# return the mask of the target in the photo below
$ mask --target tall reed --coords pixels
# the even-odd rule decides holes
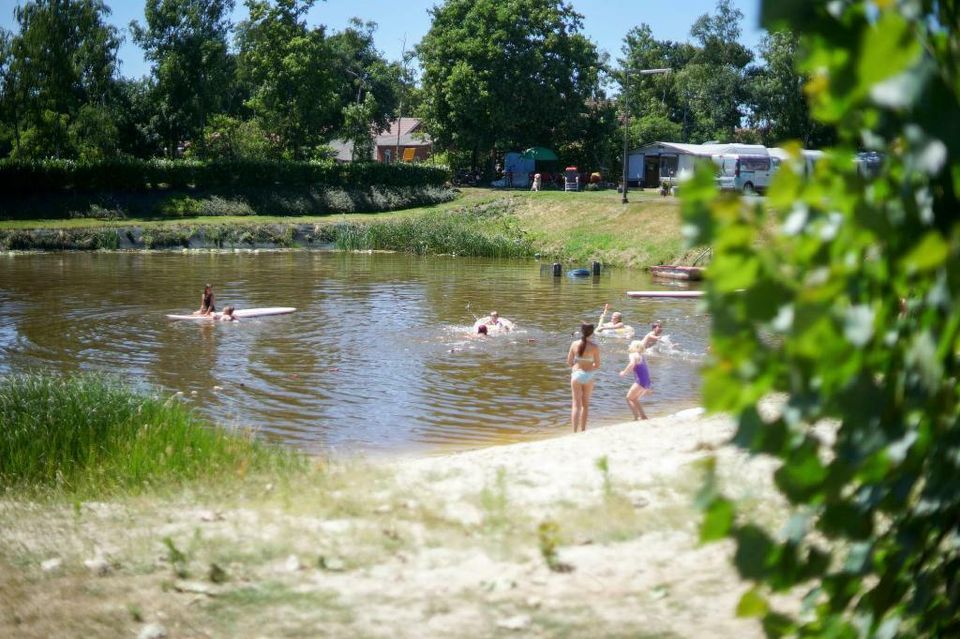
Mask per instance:
[[[480,257],[513,258],[531,257],[536,251],[532,242],[518,225],[509,208],[486,209],[474,207],[435,212],[413,218],[406,218],[383,221],[344,223],[336,225],[333,230],[335,245],[342,250],[392,250],[417,254],[452,254]]]
[[[165,401],[159,395],[139,393],[123,383],[105,376],[84,374],[64,378],[41,373],[0,378],[0,484],[24,488],[55,489],[68,493],[89,492],[135,491],[187,481],[231,477],[249,472],[293,470],[303,462],[297,455],[267,446],[249,437],[215,428],[172,399]]]

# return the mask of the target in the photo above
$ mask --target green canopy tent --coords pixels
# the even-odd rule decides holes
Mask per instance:
[[[559,158],[553,151],[545,147],[535,146],[524,150],[520,157],[533,159],[535,163],[535,170],[538,172],[555,172],[559,170]]]
[[[536,161],[558,161],[559,159],[553,151],[545,147],[538,147],[531,147],[523,151],[522,157],[534,159]]]

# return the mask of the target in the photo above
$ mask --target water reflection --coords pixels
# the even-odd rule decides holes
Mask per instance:
[[[644,274],[618,270],[582,280],[555,278],[536,263],[440,257],[291,251],[287,252],[75,253],[0,256],[0,373],[45,369],[60,371],[95,370],[119,374],[135,383],[184,392],[186,400],[219,424],[259,428],[263,434],[310,450],[373,453],[384,451],[420,452],[525,439],[568,429],[569,391],[565,352],[581,319],[595,321],[604,302],[610,301],[642,335],[653,320],[661,318],[677,350],[649,357],[656,392],[644,399],[648,415],[657,416],[699,404],[698,366],[706,344],[707,320],[690,300],[629,300],[624,291],[652,287]],[[626,362],[626,341],[608,337],[600,342],[604,360],[593,402],[591,424],[620,421],[631,417],[623,398],[629,383],[616,375]],[[204,282],[213,283],[219,307],[296,306],[296,314],[218,324],[167,320],[163,314],[195,310]],[[519,324],[519,332],[477,340],[469,333],[474,317],[494,309]]]

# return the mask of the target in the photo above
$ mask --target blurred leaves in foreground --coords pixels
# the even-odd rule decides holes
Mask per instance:
[[[710,472],[699,503],[706,514],[701,535],[704,542],[728,536],[738,544],[734,560],[742,576],[757,583],[742,597],[737,613],[760,618],[768,636],[835,637],[960,637],[960,387],[957,376],[960,359],[960,153],[960,8],[954,0],[812,1],[763,0],[761,17],[767,29],[789,28],[801,37],[800,69],[810,77],[805,89],[814,118],[836,127],[840,142],[810,169],[796,144],[763,203],[716,195],[709,171],[701,173],[683,189],[687,239],[715,246],[707,297],[713,319],[711,360],[705,372],[704,397],[710,410],[731,412],[738,422],[736,445],[780,458],[775,481],[793,511],[780,528],[768,529],[747,520],[725,496]],[[804,595],[801,610],[787,614],[776,610],[768,595],[779,592]],[[762,415],[757,402],[772,393],[782,394],[786,401],[776,419]],[[882,160],[878,170],[866,170],[855,151],[875,151]]]

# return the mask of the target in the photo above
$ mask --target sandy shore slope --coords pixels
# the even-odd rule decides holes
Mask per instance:
[[[161,630],[169,637],[541,637],[762,637],[758,623],[734,617],[735,604],[746,587],[729,564],[731,544],[698,545],[693,496],[700,484],[699,460],[715,453],[726,490],[756,505],[755,514],[780,507],[770,484],[771,463],[724,446],[734,429],[726,417],[686,415],[633,422],[540,441],[375,465],[352,463],[328,468],[310,485],[275,486],[260,483],[237,494],[188,494],[67,505],[37,505],[9,499],[0,502],[0,637],[130,636]],[[551,535],[537,533],[546,521]],[[552,570],[544,554],[555,554]]]

